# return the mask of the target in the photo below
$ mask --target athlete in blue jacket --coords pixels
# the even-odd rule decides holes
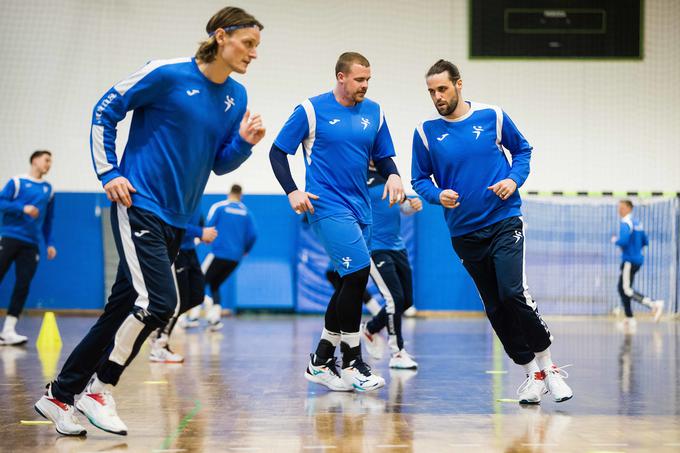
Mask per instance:
[[[618,237],[614,236],[612,240],[617,246],[621,248],[622,254],[621,272],[619,278],[617,287],[625,313],[624,328],[629,329],[634,329],[634,321],[631,305],[631,299],[641,304],[652,310],[654,320],[658,322],[663,312],[664,300],[653,300],[633,289],[633,281],[636,274],[644,263],[643,249],[648,245],[648,239],[642,224],[633,216],[633,203],[629,200],[620,200],[618,207],[618,213],[621,218]]]
[[[427,71],[426,80],[429,93],[439,115],[432,119],[423,121],[417,128],[413,136],[412,183],[415,190],[430,203],[442,205],[454,249],[476,285],[484,305],[487,316],[510,358],[525,369],[528,378],[518,391],[521,404],[538,404],[546,388],[558,402],[570,399],[574,395],[550,357],[551,335],[537,311],[536,304],[529,294],[524,271],[524,226],[521,217],[521,200],[517,190],[528,177],[531,147],[506,113],[498,107],[462,100],[462,81],[457,67],[448,61],[439,60]],[[504,148],[512,154],[512,165],[505,159]]]
[[[275,175],[288,197],[292,208],[298,213],[306,213],[309,223],[329,255],[342,281],[329,303],[320,342],[307,367],[304,378],[337,391],[365,391],[378,389],[384,385],[384,379],[372,373],[361,357],[360,332],[363,293],[369,276],[370,262],[369,246],[372,217],[366,177],[369,160],[373,160],[378,170],[387,180],[383,197],[389,195],[389,204],[400,203],[403,198],[403,187],[392,157],[396,154],[382,108],[377,103],[365,98],[371,73],[369,61],[359,53],[348,52],[341,55],[335,65],[336,85],[333,91],[307,99],[297,106],[278,135],[270,152],[270,159]],[[290,173],[287,156],[295,154],[300,144],[304,147],[303,157],[306,169],[306,191],[299,191]],[[343,356],[341,373],[336,370],[334,352],[339,344]]]
[[[51,184],[42,178],[51,169],[52,157],[50,151],[39,150],[32,153],[30,160],[31,168],[29,174],[15,177],[8,182],[0,193],[0,212],[2,219],[0,226],[0,283],[13,261],[15,265],[15,282],[3,328],[0,334],[0,346],[19,345],[27,342],[27,337],[16,333],[15,327],[28,295],[30,284],[37,268],[40,254],[38,249],[43,243],[46,247],[47,257],[50,261],[56,257],[56,251],[52,237],[52,228],[54,205],[54,195]]]
[[[114,237],[120,258],[118,273],[103,314],[68,358],[56,380],[49,384],[45,395],[34,405],[37,411],[53,422],[58,432],[68,435],[83,435],[85,431],[73,414],[74,396],[83,393],[76,405],[96,427],[115,434],[127,434],[127,428],[117,414],[111,390],[139,350],[142,343],[153,330],[165,326],[177,309],[177,293],[172,267],[189,220],[196,210],[210,173],[224,174],[235,169],[250,156],[252,146],[260,141],[265,132],[260,115],[249,115],[245,88],[231,77],[232,72],[244,74],[250,62],[256,58],[262,26],[253,16],[238,8],[226,7],[216,13],[205,26],[209,37],[200,45],[195,58],[152,61],[110,89],[95,106],[92,117],[91,138],[92,163],[112,204],[111,215]],[[128,141],[120,164],[115,149],[116,126],[129,111],[133,111]]]
[[[412,273],[405,244],[401,234],[401,214],[410,215],[422,210],[422,202],[419,197],[408,198],[398,206],[390,206],[382,197],[386,180],[370,166],[367,182],[371,201],[373,224],[371,243],[371,255],[373,263],[371,267],[371,277],[385,300],[385,306],[362,328],[363,340],[368,352],[376,359],[381,359],[384,342],[379,332],[386,326],[389,338],[388,342],[391,354],[389,367],[396,369],[416,369],[418,365],[405,349],[401,326],[402,313],[413,305],[413,292]]]
[[[220,288],[223,282],[228,279],[245,255],[249,253],[254,245],[257,237],[255,225],[252,214],[242,201],[242,189],[240,185],[234,184],[231,188],[227,199],[212,205],[207,216],[207,225],[225,233],[218,236],[211,246],[211,250],[202,263],[202,269],[205,275],[205,284],[210,288],[211,298],[206,298],[205,309],[209,330],[218,330],[222,328],[221,316],[222,310],[220,294]],[[197,318],[197,316],[190,316],[190,321]]]

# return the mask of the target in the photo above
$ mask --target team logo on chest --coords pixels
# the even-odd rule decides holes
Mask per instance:
[[[361,119],[361,123],[363,126],[363,130],[367,130],[366,129],[370,124],[370,123],[369,119],[362,117]]]
[[[475,138],[478,139],[480,135],[484,130],[482,126],[473,126],[473,134],[475,134]]]
[[[224,102],[226,106],[224,111],[227,112],[232,107],[235,105],[235,101],[234,98],[228,95],[227,95]]]

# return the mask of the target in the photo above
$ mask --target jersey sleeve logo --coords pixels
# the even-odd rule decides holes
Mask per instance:
[[[367,130],[366,129],[370,124],[370,123],[369,119],[362,117],[361,119],[361,123],[363,126],[363,130]]]
[[[228,95],[227,95],[225,100],[224,102],[226,106],[224,112],[226,112],[231,109],[231,107],[235,106],[235,102],[234,98]]]
[[[482,126],[473,126],[473,134],[475,134],[475,138],[478,139],[480,135],[484,130]]]

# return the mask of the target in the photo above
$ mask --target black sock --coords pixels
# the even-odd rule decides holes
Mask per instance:
[[[357,359],[361,359],[361,346],[358,346],[351,348],[345,343],[343,342],[341,343],[342,359],[342,368],[346,368],[350,366],[351,362]]]
[[[315,357],[313,361],[314,365],[320,365],[326,363],[330,358],[334,357],[335,351],[335,347],[329,340],[321,339],[318,345],[315,353]]]

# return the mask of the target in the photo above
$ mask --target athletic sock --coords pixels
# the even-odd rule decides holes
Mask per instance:
[[[541,371],[537,362],[536,359],[535,359],[530,362],[526,364],[522,365],[524,367],[526,375],[529,376],[534,376],[535,373]]]
[[[550,349],[546,347],[545,351],[535,352],[535,359],[541,371],[552,367],[553,363],[551,357]]]

